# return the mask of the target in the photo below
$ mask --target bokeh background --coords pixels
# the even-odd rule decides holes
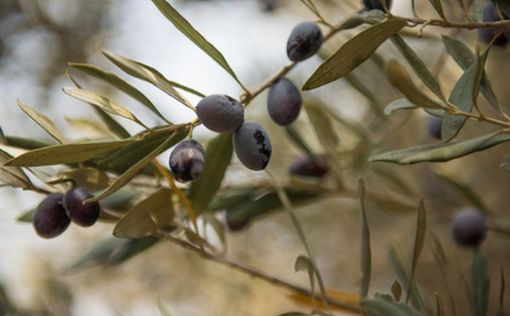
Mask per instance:
[[[6,188],[0,188],[0,316],[11,303],[27,315],[158,315],[158,300],[177,315],[274,315],[293,310],[307,310],[311,307],[292,300],[289,292],[201,258],[166,242],[160,244],[115,268],[94,267],[68,274],[64,270],[91,247],[111,235],[112,224],[101,223],[89,229],[72,227],[63,235],[53,240],[42,240],[36,236],[30,224],[20,223],[15,218],[40,203],[42,195]],[[64,76],[68,61],[87,62],[114,70],[99,51],[104,48],[155,67],[170,79],[195,88],[206,94],[221,93],[237,96],[242,92],[227,74],[172,26],[149,1],[129,0],[1,0],[0,5],[0,126],[5,134],[40,139],[50,138],[15,105],[19,100],[50,116],[69,139],[95,137],[94,131],[72,123],[74,118],[94,116],[89,107],[65,95],[60,89],[73,84]],[[451,260],[449,271],[457,305],[465,303],[459,289],[458,270],[469,274],[470,251],[458,249],[451,242],[448,231],[448,217],[460,208],[472,204],[474,197],[447,184],[438,174],[468,186],[492,214],[491,223],[504,230],[508,222],[508,173],[500,166],[509,152],[506,145],[450,163],[409,166],[369,166],[358,156],[348,157],[349,151],[366,150],[345,126],[335,125],[345,153],[346,186],[356,189],[358,176],[366,177],[369,190],[379,197],[378,203],[371,203],[369,216],[374,260],[372,292],[388,290],[397,276],[389,260],[388,251],[391,244],[398,243],[406,263],[410,261],[416,214],[410,210],[425,196],[431,227],[443,242]],[[285,43],[292,27],[299,22],[315,18],[298,0],[234,0],[186,1],[169,1],[210,41],[222,52],[245,85],[254,88],[286,64]],[[427,115],[421,112],[397,113],[387,119],[375,113],[399,95],[388,83],[376,62],[370,60],[354,73],[370,93],[368,98],[344,80],[307,94],[344,119],[353,122],[379,143],[379,149],[400,148],[420,143],[434,142],[427,133]],[[361,278],[359,263],[359,203],[355,196],[331,196],[297,210],[328,288],[348,293],[357,293]],[[277,213],[257,220],[241,231],[228,233],[226,256],[298,285],[309,286],[306,273],[294,273],[294,260],[304,252],[287,214]],[[442,84],[448,92],[462,72],[449,58],[441,58],[443,48],[439,39],[440,29],[427,27],[424,38],[409,37],[409,41],[429,66],[438,72]],[[261,121],[270,133],[274,148],[278,148],[269,168],[284,180],[289,162],[300,154],[281,129],[271,122],[265,113],[264,93],[249,108],[248,117]],[[508,240],[505,233],[491,231],[484,249],[488,254],[493,293],[497,293],[499,272],[502,267],[510,275]],[[486,69],[503,106],[509,99],[507,85],[510,75],[507,50],[493,50]],[[153,100],[163,114],[175,122],[188,122],[194,114],[149,85],[124,76]],[[434,291],[446,292],[430,250],[426,249],[416,275],[432,305]],[[75,74],[83,84],[126,105],[144,121],[153,125],[159,122],[138,104],[93,80]],[[359,1],[323,0],[317,2],[329,21],[339,21],[361,9]],[[256,181],[266,176],[246,171],[234,160],[224,184]],[[322,61],[318,55],[300,65],[288,75],[299,87]],[[315,150],[323,150],[315,137],[306,116],[302,113],[297,125]],[[468,137],[492,130],[491,126],[471,122],[461,136]],[[410,16],[410,0],[395,0],[392,13]],[[323,55],[327,55],[354,33],[347,32],[324,46]],[[477,40],[476,31],[451,34],[474,46]],[[378,50],[383,59],[399,55],[391,45],[385,44]],[[215,135],[199,127],[194,136],[205,142]],[[434,14],[425,0],[419,0],[419,11],[425,16]],[[122,122],[134,134],[140,127]],[[394,175],[398,180],[388,182],[389,175]],[[159,159],[165,163],[168,152]],[[495,306],[496,298],[494,294],[490,304]],[[456,1],[445,1],[450,8]]]

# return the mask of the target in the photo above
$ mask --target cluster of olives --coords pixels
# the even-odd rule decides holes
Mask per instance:
[[[487,3],[483,11],[483,22],[495,22],[499,21],[503,19],[509,19],[504,14],[500,14],[495,6],[491,3]],[[490,43],[499,32],[499,29],[489,28],[483,28],[478,30],[481,39],[486,43]],[[494,41],[494,45],[501,47],[505,47],[510,39],[510,29],[506,28]]]
[[[226,133],[233,132],[233,144],[235,153],[243,165],[252,170],[258,171],[265,169],[270,160],[272,152],[272,146],[267,132],[258,122],[244,120],[244,107],[238,100],[223,94],[214,94],[205,97],[196,105],[196,112],[199,120],[209,130],[220,133]],[[269,115],[276,124],[283,126],[289,125],[298,117],[302,104],[302,98],[299,90],[288,78],[280,78],[270,85],[267,101],[267,107]],[[203,172],[206,161],[206,155],[203,147],[196,140],[189,139],[179,143],[171,153],[169,163],[172,174],[177,181],[185,183],[195,179]],[[290,60],[296,62],[302,61],[314,55],[322,45],[323,35],[317,24],[310,22],[304,22],[295,26],[291,33],[287,42],[287,54]]]
[[[75,187],[65,193],[51,193],[39,204],[33,215],[32,220],[33,226],[36,232],[40,237],[48,239],[53,238],[63,233],[68,227],[71,221],[76,224],[83,227],[88,227],[93,225],[98,220],[100,212],[100,206],[98,202],[84,203],[84,201],[92,197],[91,193],[86,188],[80,187]]]
[[[485,216],[476,208],[467,208],[456,214],[452,222],[451,227],[452,237],[458,245],[465,247],[476,247],[480,245],[486,237],[487,227]]]

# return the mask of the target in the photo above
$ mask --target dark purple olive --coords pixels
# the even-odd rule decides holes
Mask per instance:
[[[305,176],[309,177],[322,178],[327,174],[329,170],[328,165],[325,159],[321,156],[317,156],[311,157],[307,155],[296,159],[290,165],[288,170],[290,174],[298,176]]]
[[[385,5],[388,10],[391,9],[392,4],[392,0],[363,0],[363,3],[366,10],[372,10],[376,9],[382,11],[386,11],[385,7]]]
[[[314,55],[318,51],[322,44],[323,40],[323,36],[321,31],[317,24],[312,22],[302,22],[294,27],[288,39],[287,44],[287,54],[289,59],[296,62],[304,60]]]
[[[241,217],[236,214],[236,208],[226,209],[226,224],[230,231],[234,232],[239,231],[246,227],[249,223],[251,218],[247,217]]]
[[[175,147],[170,156],[169,163],[172,174],[176,180],[182,183],[188,182],[193,180],[200,176],[204,169],[206,161],[205,151],[201,144],[192,139],[188,139],[181,142]]]
[[[431,116],[428,120],[428,131],[430,136],[437,139],[441,140],[442,138],[441,132],[442,128],[442,117]]]
[[[226,95],[218,94],[205,97],[197,104],[196,111],[197,115],[202,124],[207,128],[218,133],[227,132],[231,132],[237,129],[244,121],[244,107],[240,102]]]
[[[486,221],[485,217],[478,209],[472,208],[468,208],[455,215],[451,225],[453,239],[461,246],[468,247],[477,247],[485,239],[487,230]]]
[[[273,121],[278,124],[284,126],[293,122],[299,115],[302,104],[301,94],[295,85],[287,78],[282,78],[272,84],[269,90],[267,100],[267,106],[268,112]]]
[[[99,217],[100,213],[100,207],[99,202],[84,203],[84,201],[93,197],[89,190],[83,187],[76,187],[66,192],[64,197],[63,202],[65,208],[69,216],[74,223],[80,226],[85,227],[89,227],[96,223]]]
[[[269,137],[266,131],[259,123],[248,121],[243,123],[239,129],[234,133],[233,140],[235,153],[243,165],[252,170],[263,170],[269,162],[272,153],[272,149]]]
[[[53,238],[61,234],[66,230],[70,223],[70,219],[67,214],[63,206],[63,201],[64,194],[60,193],[52,193],[47,196],[38,206],[33,215],[32,220],[33,226],[37,234],[41,237],[47,239]]]
[[[483,11],[483,22],[494,22],[502,20],[499,15],[495,6],[491,3],[487,3]],[[490,28],[483,28],[478,30],[480,38],[486,43],[489,44],[498,33],[500,29]],[[501,47],[506,46],[509,41],[510,36],[510,32],[507,28],[503,33],[494,40],[494,45]]]

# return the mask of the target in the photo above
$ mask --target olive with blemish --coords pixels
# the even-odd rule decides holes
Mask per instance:
[[[287,44],[287,55],[290,60],[295,62],[302,61],[314,55],[318,51],[321,46],[324,39],[321,31],[317,24],[312,22],[302,22],[295,26],[291,32],[288,39]]]
[[[264,128],[258,123],[251,121],[247,121],[242,124],[240,128],[236,130],[233,136],[234,149],[237,156],[243,165],[252,170],[263,170],[269,163],[272,151],[270,140],[268,135]]]
[[[180,182],[183,183],[191,181],[195,179],[201,175],[205,167],[206,159],[205,151],[201,144],[192,139],[181,141],[176,147],[175,147],[170,156],[169,163],[172,174],[175,179]]]

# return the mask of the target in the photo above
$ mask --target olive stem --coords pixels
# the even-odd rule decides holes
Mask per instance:
[[[504,28],[510,26],[510,20],[504,20],[492,22],[461,22],[439,19],[425,19],[417,17],[406,17],[394,15],[391,15],[392,18],[402,20],[412,24],[408,26],[425,25],[446,28],[456,28],[472,30],[474,29],[497,28]]]
[[[269,275],[262,271],[257,270],[251,267],[238,263],[229,260],[223,256],[215,255],[197,247],[188,242],[178,238],[163,230],[159,230],[156,234],[159,238],[169,241],[187,250],[191,251],[205,259],[228,267],[232,269],[267,282],[271,284],[291,291],[298,294],[306,296],[311,296],[312,294],[310,291],[302,287],[295,285],[283,280]],[[359,306],[339,301],[327,296],[325,298],[330,305],[340,308],[348,310],[361,315]]]

